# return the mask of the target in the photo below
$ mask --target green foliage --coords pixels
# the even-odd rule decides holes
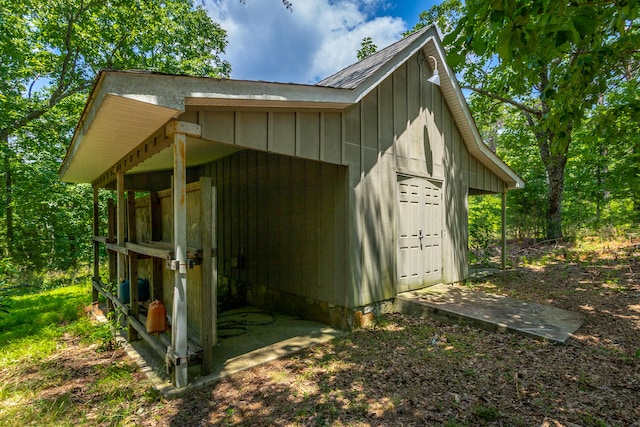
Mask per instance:
[[[462,2],[459,0],[445,0],[438,4],[432,6],[429,10],[421,12],[419,16],[419,22],[414,26],[415,27],[403,35],[406,36],[413,32],[428,26],[435,24],[442,33],[447,34],[454,30],[454,28],[461,16],[462,10]]]
[[[474,255],[472,261],[479,265],[488,265],[490,261],[490,248],[495,242],[499,232],[499,226],[501,222],[501,201],[499,197],[491,195],[485,196],[475,196],[469,198],[469,240],[468,245],[471,250],[470,255]]]
[[[357,57],[359,61],[364,59],[377,51],[377,46],[373,42],[371,37],[364,37],[361,43],[361,47],[357,53]]]
[[[601,3],[550,1],[513,1],[474,0],[465,2],[460,15],[458,6],[446,5],[447,15],[458,20],[451,28],[444,40],[448,47],[450,64],[459,71],[463,81],[462,86],[489,100],[498,101],[510,110],[510,115],[519,115],[525,124],[522,128],[530,134],[528,145],[535,148],[544,168],[544,184],[546,191],[546,213],[545,235],[550,238],[562,236],[563,201],[566,168],[573,153],[572,146],[583,123],[604,98],[606,110],[612,108],[607,102],[616,92],[624,92],[624,86],[632,83],[637,89],[638,73],[637,68],[640,45],[638,18],[640,7],[638,1],[609,1]],[[637,112],[637,103],[629,91],[621,100],[628,110]],[[525,148],[525,138],[520,138],[520,148]],[[488,100],[486,106],[491,108],[494,104]],[[539,177],[536,170],[535,176],[538,183]],[[516,169],[520,173],[525,174],[524,170]]]
[[[82,0],[30,0],[24,1],[0,0],[0,62],[3,71],[0,80],[0,154],[2,158],[0,197],[0,233],[4,238],[0,247],[0,255],[13,259],[21,272],[74,268],[90,255],[91,217],[91,189],[87,187],[59,183],[58,170],[97,72],[102,69],[144,69],[168,73],[218,77],[227,77],[230,72],[230,64],[219,57],[226,47],[226,32],[208,17],[204,8],[189,0],[87,2]]]

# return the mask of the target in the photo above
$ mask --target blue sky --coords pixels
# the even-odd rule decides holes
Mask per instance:
[[[288,11],[279,0],[206,0],[205,5],[212,19],[220,24],[227,32],[228,44],[224,58],[232,64],[232,78],[239,79],[312,84],[357,61],[356,54],[364,37],[370,37],[380,49],[400,39],[403,32],[414,26],[420,12],[431,7],[435,0],[413,1],[361,0],[292,0],[293,12]]]

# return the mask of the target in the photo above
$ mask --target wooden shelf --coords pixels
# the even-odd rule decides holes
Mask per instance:
[[[129,251],[142,255],[162,259],[169,260],[173,259],[173,244],[166,242],[142,242],[138,243],[126,242],[124,248],[123,246],[119,246],[115,243],[110,242],[108,238],[104,236],[93,236],[93,241],[105,244],[108,250],[128,255]],[[197,248],[187,247],[187,258],[194,259],[201,259],[203,250]],[[215,250],[213,254],[215,257]]]

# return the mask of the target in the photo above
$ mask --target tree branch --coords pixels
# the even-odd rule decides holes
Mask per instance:
[[[44,108],[37,108],[33,109],[4,128],[0,129],[0,140],[7,138],[15,132],[26,125],[33,120],[40,118],[54,106],[63,100],[68,97],[84,91],[91,87],[93,81],[86,81],[75,88],[66,92],[58,94],[55,98],[51,97],[47,104],[48,106]]]
[[[542,111],[538,110],[534,108],[521,103],[509,98],[493,93],[477,87],[471,86],[463,86],[460,88],[470,90],[479,94],[511,105],[524,112],[538,117],[542,117]]]

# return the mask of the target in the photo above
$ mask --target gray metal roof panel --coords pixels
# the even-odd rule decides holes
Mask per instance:
[[[316,85],[321,86],[344,89],[354,89],[372,75],[385,64],[391,60],[408,46],[418,37],[428,29],[428,27],[411,34],[358,62],[353,64],[338,72],[316,83]]]

